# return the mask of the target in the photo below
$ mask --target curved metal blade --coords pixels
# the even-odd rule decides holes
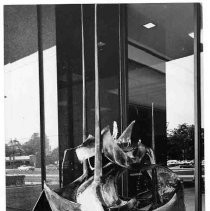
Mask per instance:
[[[44,191],[46,195],[46,197],[48,201],[52,211],[69,211],[67,210],[76,211],[82,211],[81,208],[81,204],[73,202],[63,198],[53,191],[45,184],[44,185]]]
[[[117,140],[118,143],[125,143],[130,142],[131,138],[131,135],[132,131],[135,121],[132,121],[129,126],[125,129],[121,135]]]
[[[125,169],[121,168],[114,164],[110,164],[105,167],[103,171],[104,171],[104,175],[102,176],[100,184],[96,184],[93,179],[93,177],[84,182],[79,188],[77,192],[77,202],[81,204],[82,209],[86,211],[104,211],[103,207],[110,209],[118,208],[120,211],[122,207],[122,210],[128,210],[134,206],[136,202],[136,199],[132,199],[128,201],[121,200],[119,196],[118,197],[117,186],[117,180],[118,178]]]
[[[93,136],[89,135],[89,136],[84,143],[83,143],[76,148],[76,153],[78,158],[80,162],[84,162],[87,159],[93,156],[95,156],[95,139]],[[117,155],[121,155],[120,154],[125,158],[121,158],[124,159],[128,156],[123,153],[121,153],[122,150],[121,149],[117,144],[117,143],[129,141],[131,138],[131,134],[133,126],[135,122],[134,120],[125,130],[119,138],[115,141],[118,142],[114,144],[115,140],[114,142],[113,135],[111,140],[113,143],[113,147],[119,151],[121,151],[117,153],[116,152],[116,159],[121,159]],[[101,141],[103,146],[103,152],[106,151],[107,153],[107,150],[111,152],[109,148],[109,150],[104,148],[106,144],[111,142],[107,142],[104,146],[103,140],[104,140],[102,137]],[[109,126],[107,126],[102,130],[101,135],[104,136],[103,135],[108,129],[110,132]],[[113,157],[113,153],[108,157]],[[115,159],[112,159],[112,161],[115,160]],[[123,166],[125,165],[120,165]]]

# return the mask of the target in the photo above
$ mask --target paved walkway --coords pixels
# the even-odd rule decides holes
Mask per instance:
[[[8,208],[7,206],[6,211],[30,211],[28,210],[18,209],[12,208]]]
[[[33,207],[32,205],[37,199],[41,189],[41,187],[39,187],[35,192],[35,189],[27,188],[26,187],[24,196],[21,195],[23,195],[23,192],[20,193],[17,188],[16,190],[17,194],[15,198],[14,196],[15,196],[13,191],[11,192],[7,190],[7,196],[8,198],[10,194],[10,202],[9,204],[7,199],[7,206],[10,206],[15,207],[15,205],[17,202],[16,197],[18,196],[23,196],[18,201],[21,202],[21,200],[24,200],[25,202],[26,209],[19,209],[9,208],[7,207],[6,211],[30,211],[30,208],[28,207]],[[194,193],[195,192],[194,187],[190,186],[186,186],[184,190],[185,199],[186,211],[194,211],[195,196]],[[204,195],[203,193],[202,202],[202,207],[203,207],[202,211],[205,211],[204,206],[205,202]],[[26,203],[26,201],[30,201],[30,203]],[[29,196],[34,196],[30,198]],[[25,200],[28,198],[30,200]],[[31,191],[33,191],[33,195],[32,193]],[[21,190],[21,189],[22,188],[18,189]],[[20,205],[18,206],[21,207]]]
[[[187,187],[189,188],[185,188],[184,192],[185,202],[186,207],[186,211],[194,211],[195,209],[195,191],[194,187]],[[205,196],[206,195],[202,194],[202,211],[205,211]]]

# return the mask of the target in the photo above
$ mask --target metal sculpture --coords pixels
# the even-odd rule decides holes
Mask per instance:
[[[104,128],[101,133],[101,143],[102,145],[101,154],[109,160],[102,168],[103,173],[97,186],[94,180],[95,166],[93,172],[87,165],[87,170],[78,179],[56,192],[52,191],[45,184],[44,192],[48,201],[52,211],[77,210],[85,211],[124,210],[135,210],[137,211],[142,209],[159,211],[163,210],[178,211],[184,211],[185,209],[182,185],[177,175],[167,168],[155,164],[154,160],[154,155],[151,149],[146,147],[141,142],[134,146],[125,147],[121,148],[119,140],[125,137],[129,140],[134,122],[132,122],[120,137],[115,140],[108,127]],[[141,184],[144,184],[144,191],[140,184],[138,193],[134,198],[124,199],[118,194],[117,187],[117,181],[121,174],[126,171],[130,171],[131,174],[139,173],[139,180]],[[89,136],[86,141],[76,148],[75,147],[75,152],[79,155],[78,151],[82,151],[85,156],[79,158],[82,162],[96,156],[93,152],[95,140],[93,136]]]

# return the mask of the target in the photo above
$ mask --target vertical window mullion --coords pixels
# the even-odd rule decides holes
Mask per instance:
[[[120,94],[120,122],[120,132],[122,133],[125,128],[126,128],[128,121],[127,122],[127,118],[128,100],[127,102],[128,96],[128,80],[127,61],[127,57],[128,59],[127,52],[127,20],[126,9],[126,5],[120,4],[119,5],[119,63],[120,69],[119,67],[120,75],[120,86],[119,90]],[[123,176],[122,181],[122,193],[124,196],[128,196],[128,176],[126,172]]]
[[[195,210],[198,211],[202,210],[202,205],[201,196],[202,198],[201,189],[201,78],[200,57],[200,51],[201,53],[200,44],[200,40],[201,20],[201,6],[199,3],[195,3],[194,6],[194,88],[194,92],[195,96],[194,96],[195,122],[195,175]]]
[[[100,139],[101,139],[100,119],[100,98],[99,79],[99,72],[98,53],[98,33],[97,29],[98,29],[97,25],[98,21],[98,6],[99,5],[95,4],[95,8],[94,12],[95,16],[94,23],[94,34],[95,40],[94,38],[95,56],[95,164],[94,177],[94,181],[97,185],[99,183],[102,175],[102,162],[101,147],[102,147]]]
[[[126,127],[128,122],[127,121],[127,109],[128,105],[127,103],[128,95],[128,91],[127,87],[128,87],[127,61],[127,24],[126,9],[126,5],[119,4],[119,50],[120,70],[120,109],[121,129],[121,133]]]
[[[46,176],[45,157],[45,115],[44,96],[44,83],[43,64],[43,45],[42,41],[43,37],[42,28],[42,22],[41,5],[37,5],[37,22],[38,40],[38,50],[39,68],[39,90],[40,108],[40,130],[41,158],[41,176],[42,190],[44,187],[44,181],[46,180]]]
[[[82,95],[83,99],[82,100],[83,105],[82,106],[82,124],[83,130],[82,128],[83,142],[85,142],[87,133],[87,119],[86,121],[87,114],[86,109],[87,111],[86,104],[86,81],[85,64],[85,54],[84,37],[84,8],[82,4],[81,5],[81,22],[82,44],[82,91],[83,89]],[[84,174],[86,170],[87,172],[87,159],[83,164],[83,172]]]

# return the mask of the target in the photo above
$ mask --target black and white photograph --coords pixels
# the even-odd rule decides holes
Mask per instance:
[[[205,28],[203,14],[204,6],[202,2],[148,3],[136,3],[102,3],[96,2],[88,3],[10,4],[5,3],[2,7],[3,13],[3,76],[4,80],[3,95],[3,104],[4,108],[3,123],[4,136],[1,141],[4,154],[1,159],[5,166],[1,169],[5,181],[4,189],[5,203],[1,209],[8,211],[194,211],[205,211],[206,201],[206,125],[204,121],[204,74],[203,55],[206,49],[203,40],[203,32]]]

